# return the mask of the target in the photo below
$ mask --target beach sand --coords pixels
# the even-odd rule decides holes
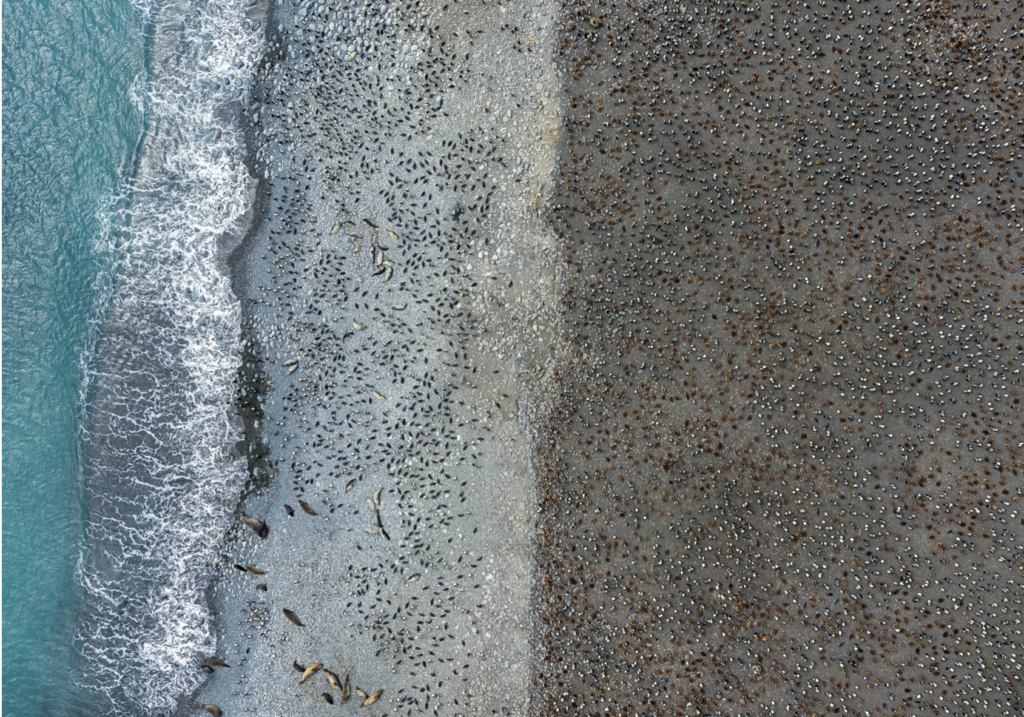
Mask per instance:
[[[552,361],[554,313],[554,238],[539,214],[548,193],[559,116],[549,49],[553,16],[542,3],[381,5],[271,6],[269,59],[247,111],[254,149],[252,170],[260,178],[261,219],[235,257],[236,289],[245,307],[246,354],[239,401],[250,439],[239,448],[249,456],[253,479],[239,510],[268,523],[264,541],[239,524],[229,532],[210,597],[217,619],[219,654],[231,667],[218,669],[193,698],[193,704],[215,704],[227,714],[331,713],[343,699],[322,671],[301,685],[293,663],[318,663],[352,684],[351,706],[363,702],[354,691],[384,690],[373,711],[394,714],[524,714],[528,701],[530,550],[535,507],[526,424],[542,407],[533,403]],[[287,621],[285,607],[299,616],[304,628]],[[266,575],[237,569],[251,564]],[[319,515],[304,513],[300,499]]]

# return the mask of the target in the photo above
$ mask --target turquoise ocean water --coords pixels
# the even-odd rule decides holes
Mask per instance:
[[[3,3],[3,715],[72,714],[69,688],[72,636],[75,630],[74,573],[84,529],[79,435],[87,355],[93,351],[111,258],[103,245],[105,206],[117,193],[119,182],[130,173],[144,120],[130,92],[143,71],[143,39],[136,12],[126,0],[25,1]]]
[[[24,0],[3,3],[3,715],[165,714],[198,682],[197,655],[213,648],[204,594],[207,565],[244,477],[244,467],[229,454],[239,430],[230,415],[238,350],[238,308],[223,267],[224,248],[239,237],[254,188],[241,162],[244,143],[231,111],[245,91],[259,49],[258,24],[247,19],[245,0],[158,2],[115,0]]]

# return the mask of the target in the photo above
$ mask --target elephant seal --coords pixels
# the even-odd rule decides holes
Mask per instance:
[[[307,679],[318,671],[323,667],[323,663],[313,663],[304,670],[299,682],[299,684],[303,684],[305,681]]]
[[[266,538],[269,531],[265,521],[254,519],[242,513],[242,522],[262,539]]]
[[[331,687],[335,689],[341,689],[341,685],[337,677],[334,673],[329,670],[325,669],[324,672],[326,676]]]
[[[361,705],[361,707],[365,707],[371,705],[377,701],[384,692],[383,688],[379,689],[365,699]]]

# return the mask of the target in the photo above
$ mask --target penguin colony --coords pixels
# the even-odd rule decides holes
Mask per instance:
[[[561,123],[547,217],[557,243],[522,210],[543,204],[550,134],[545,5],[307,3],[273,6],[267,57],[248,107],[265,218],[247,244],[239,294],[250,298],[239,405],[250,434],[242,447],[256,478],[245,509],[266,531],[232,531],[214,600],[222,616],[221,652],[234,667],[212,675],[197,701],[228,713],[348,710],[329,675],[346,676],[385,714],[1016,714],[1020,712],[1021,457],[1020,364],[1024,351],[1020,230],[1020,9],[1012,4],[781,3],[566,3],[551,47],[562,78]],[[509,465],[521,456],[518,419],[536,417],[537,520],[530,622],[522,609],[530,501]],[[557,252],[559,317],[550,308],[553,249]],[[299,685],[296,665],[325,665]]]
[[[216,670],[198,690],[194,705],[214,705],[225,714],[329,714],[362,706],[378,714],[522,714],[527,710],[530,532],[534,499],[530,490],[528,440],[520,418],[534,411],[522,387],[543,382],[557,317],[553,236],[539,211],[552,173],[558,110],[550,48],[555,13],[545,5],[518,1],[493,10],[479,3],[382,3],[342,0],[272,4],[267,19],[267,55],[244,107],[261,216],[235,259],[235,287],[245,309],[238,406],[247,434],[236,448],[247,458],[252,477],[237,524],[224,543],[210,602],[218,615],[217,651],[233,668]]]
[[[1021,245],[1024,15],[1018,2],[654,2],[565,0],[555,49],[566,93],[551,222],[562,243],[563,338],[570,355],[556,370],[561,390],[537,456],[539,501],[535,619],[541,657],[532,689],[545,715],[1021,715],[1022,479],[1021,365],[1024,360],[1024,252]]]

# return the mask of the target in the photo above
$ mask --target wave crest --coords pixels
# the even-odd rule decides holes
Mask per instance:
[[[177,2],[136,8],[149,25],[148,76],[140,97],[147,119],[135,175],[113,203],[109,226],[120,226],[108,297],[89,377],[83,440],[87,513],[86,537],[77,572],[82,589],[76,647],[82,662],[77,684],[109,701],[109,714],[157,713],[172,710],[177,696],[197,685],[196,654],[214,651],[205,593],[208,566],[245,477],[245,464],[229,455],[240,435],[231,415],[239,356],[240,312],[222,259],[224,242],[240,239],[256,185],[243,166],[244,138],[230,110],[248,87],[261,45],[245,16],[245,0],[219,2]]]

